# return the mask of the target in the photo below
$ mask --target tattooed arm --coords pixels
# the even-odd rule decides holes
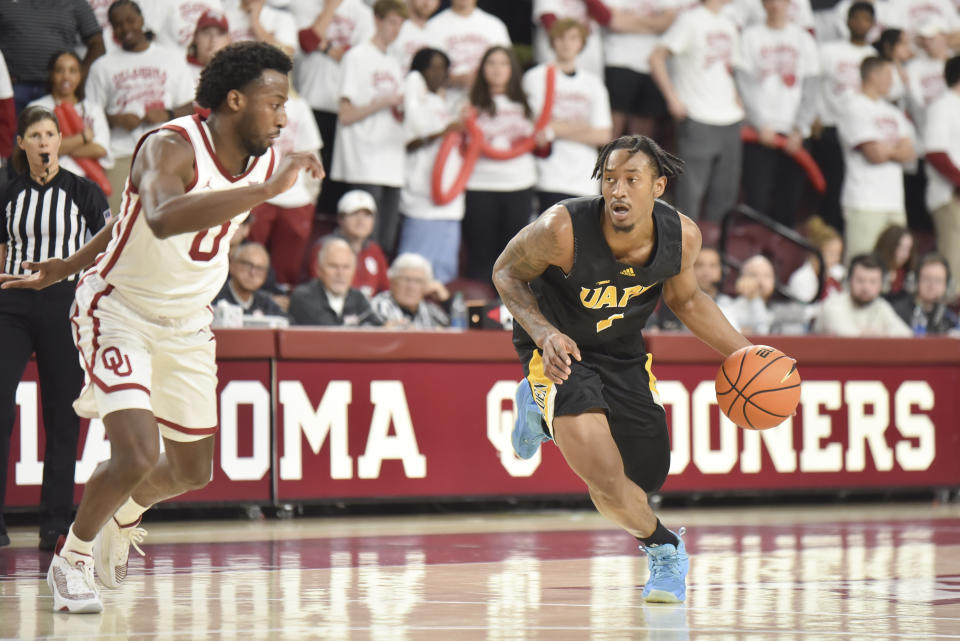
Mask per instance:
[[[573,232],[569,212],[561,204],[548,210],[535,221],[519,232],[508,244],[496,262],[493,271],[493,281],[505,305],[542,351],[545,376],[559,385],[570,375],[570,355],[580,361],[580,354],[576,343],[548,321],[542,313],[528,283],[541,275],[550,265],[556,265],[568,273],[572,269],[574,256]]]

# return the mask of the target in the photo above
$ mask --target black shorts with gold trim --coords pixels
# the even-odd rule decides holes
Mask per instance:
[[[665,413],[656,389],[656,379],[651,370],[652,356],[648,354],[632,357],[614,356],[604,353],[581,349],[581,361],[572,360],[570,377],[560,386],[545,377],[541,350],[516,346],[535,400],[542,412],[549,433],[553,436],[553,421],[558,416],[576,415],[593,410],[602,410],[606,414],[614,439],[618,446],[627,476],[648,492],[659,489],[666,477],[670,462],[670,445]]]

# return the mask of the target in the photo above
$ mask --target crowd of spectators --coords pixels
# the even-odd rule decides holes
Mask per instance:
[[[722,257],[705,248],[702,284],[740,328],[754,332],[941,333],[954,330],[957,288],[948,275],[960,270],[960,4],[949,0],[846,0],[813,13],[809,0],[540,0],[528,1],[532,27],[525,42],[511,42],[518,29],[497,16],[500,4],[458,0],[55,0],[47,12],[32,11],[30,3],[0,3],[0,157],[11,157],[16,114],[32,102],[55,109],[64,131],[63,166],[100,184],[117,213],[138,137],[174,118],[201,112],[192,99],[199,71],[228,42],[255,39],[278,46],[294,58],[286,125],[276,151],[314,151],[329,173],[322,183],[303,176],[294,188],[252,212],[244,245],[235,246],[221,298],[245,311],[299,324],[368,325],[426,328],[448,325],[449,292],[467,282],[487,287],[493,262],[509,238],[537,214],[564,198],[598,193],[592,174],[597,146],[622,133],[649,134],[687,161],[665,198],[708,228],[741,202],[789,228],[804,232],[816,249],[784,274],[770,256],[745,256],[734,276],[724,274]],[[466,124],[482,135],[484,148],[459,194],[435,196],[457,180],[467,148]],[[817,195],[799,159],[809,152],[824,176],[825,191]],[[435,167],[444,140],[462,136],[442,167]],[[670,310],[658,310],[650,326],[674,329]]]

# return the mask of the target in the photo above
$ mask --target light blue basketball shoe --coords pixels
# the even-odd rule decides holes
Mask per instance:
[[[653,547],[640,547],[645,550],[648,557],[649,577],[645,585],[642,595],[645,601],[661,603],[680,603],[685,601],[686,591],[685,581],[689,568],[689,558],[687,554],[681,537],[685,534],[685,528],[680,528],[679,532],[675,533],[679,541],[677,546],[670,544],[664,544]]]
[[[523,459],[528,459],[534,456],[542,443],[553,439],[542,428],[541,419],[542,415],[539,407],[534,400],[528,380],[522,380],[519,384],[515,396],[516,421],[511,436],[512,445],[517,455]]]

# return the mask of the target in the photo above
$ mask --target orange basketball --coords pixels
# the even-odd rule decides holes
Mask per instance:
[[[726,358],[717,374],[715,382],[716,397],[721,410],[732,422],[746,429],[763,430],[776,426],[793,414],[799,402],[801,380],[794,360],[773,347],[761,345],[752,345],[738,350]]]

